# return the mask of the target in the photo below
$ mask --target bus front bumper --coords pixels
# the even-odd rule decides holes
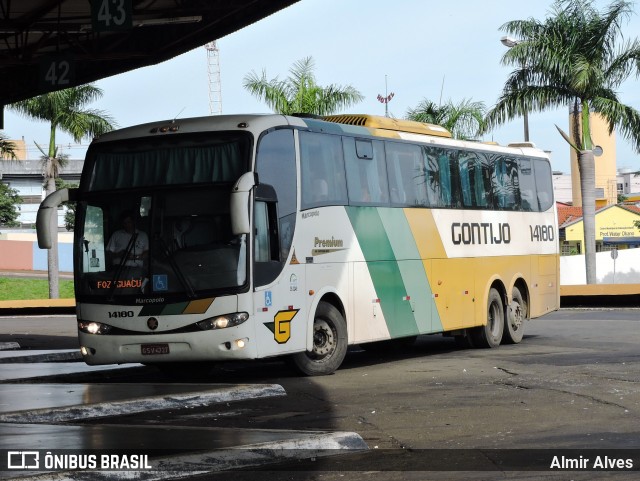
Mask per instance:
[[[146,364],[205,361],[218,361],[248,359],[254,359],[258,356],[255,343],[247,329],[230,328],[217,331],[211,331],[196,333],[184,333],[179,336],[172,334],[142,335],[138,336],[98,335],[79,332],[80,349],[84,360],[88,365],[121,364],[126,363],[142,363]]]

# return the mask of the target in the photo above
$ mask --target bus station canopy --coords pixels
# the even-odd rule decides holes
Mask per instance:
[[[272,14],[299,0],[39,0],[0,0],[0,113],[4,105],[48,92],[83,84],[145,66],[156,64],[225,36]]]
[[[602,237],[603,244],[608,245],[631,245],[636,246],[640,245],[640,237]]]

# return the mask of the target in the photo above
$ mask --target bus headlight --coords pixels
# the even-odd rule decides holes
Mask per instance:
[[[112,330],[112,326],[105,324],[97,322],[89,321],[78,321],[78,329],[84,333],[93,334],[103,335],[108,334]]]
[[[239,325],[245,322],[249,317],[248,313],[244,312],[234,313],[210,318],[197,322],[196,325],[203,330],[207,330],[222,329]]]

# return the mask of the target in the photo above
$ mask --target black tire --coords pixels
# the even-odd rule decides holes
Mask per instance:
[[[302,373],[309,376],[329,375],[335,372],[344,360],[347,350],[347,332],[346,323],[341,313],[331,304],[321,301],[318,306],[315,314],[313,328],[313,350],[292,355],[291,360],[296,369]]]
[[[505,323],[505,327],[502,342],[505,344],[515,344],[520,343],[524,335],[525,321],[529,320],[528,307],[520,291],[517,287],[513,287],[512,300],[507,309]]]
[[[487,315],[487,321],[485,325],[470,329],[473,346],[479,348],[494,348],[499,346],[501,342],[504,330],[504,319],[505,315],[504,306],[500,294],[495,288],[491,288],[488,296]]]

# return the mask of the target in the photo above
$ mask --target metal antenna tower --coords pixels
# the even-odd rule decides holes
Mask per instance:
[[[215,40],[206,44],[205,47],[207,51],[208,70],[209,92],[209,109],[211,115],[218,115],[222,113],[221,87],[219,51]]]
[[[387,94],[387,75],[385,75],[385,96],[383,97],[382,95],[378,94],[377,98],[379,102],[383,103],[385,106],[385,117],[389,117],[388,107],[388,103],[391,101],[394,96],[393,92]]]

